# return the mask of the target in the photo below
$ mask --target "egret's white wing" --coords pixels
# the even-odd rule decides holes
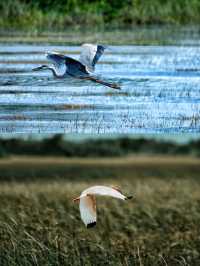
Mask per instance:
[[[85,44],[83,44],[82,47],[82,49],[79,60],[81,63],[87,67],[88,71],[93,72],[95,68],[95,65],[103,53],[105,49],[105,47],[101,45]]]
[[[96,224],[97,215],[96,214],[96,202],[95,197],[91,195],[92,196],[85,196],[80,198],[80,202],[79,205],[80,210],[81,218],[84,223],[88,228],[91,227],[95,226]]]
[[[110,196],[116,198],[123,199],[121,200],[125,200],[128,198],[122,194],[122,193],[115,189],[111,187],[105,186],[94,186],[92,187],[91,187],[83,191],[80,198],[83,196],[88,195],[95,195]]]

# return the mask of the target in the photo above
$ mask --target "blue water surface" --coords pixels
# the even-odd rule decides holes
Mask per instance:
[[[175,45],[144,45],[132,45],[110,46],[97,65],[95,74],[105,80],[119,83],[122,89],[118,91],[92,82],[69,79],[58,80],[53,78],[51,72],[31,72],[33,67],[46,63],[45,51],[57,51],[78,59],[81,46],[49,45],[7,43],[0,43],[0,133],[107,133],[178,133],[184,132],[196,133],[200,132],[200,47],[197,42],[192,42]]]

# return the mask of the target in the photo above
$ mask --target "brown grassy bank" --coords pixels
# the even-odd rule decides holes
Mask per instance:
[[[199,235],[200,213],[200,182],[199,173],[200,167],[199,160],[191,157],[152,157],[138,157],[98,159],[32,158],[16,157],[0,160],[0,265],[150,265],[200,265],[200,239]],[[73,204],[72,198],[80,193],[83,189],[92,184],[115,184],[121,186],[126,193],[135,195],[131,202],[122,202],[114,199],[98,198],[98,220],[97,227],[92,230],[86,229],[80,220],[78,206]]]

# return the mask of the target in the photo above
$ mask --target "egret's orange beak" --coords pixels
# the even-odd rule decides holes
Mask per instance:
[[[75,199],[74,197],[73,202],[75,202],[75,203],[80,201],[80,198],[78,197],[76,198]]]

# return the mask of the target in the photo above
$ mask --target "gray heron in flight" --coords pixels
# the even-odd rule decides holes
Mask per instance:
[[[110,83],[99,79],[91,75],[95,71],[95,66],[98,61],[104,52],[104,51],[106,47],[102,45],[84,44],[83,43],[82,48],[82,49],[79,60],[54,52],[48,52],[46,56],[49,61],[53,64],[52,66],[44,65],[41,66],[33,69],[34,71],[45,70],[51,70],[53,73],[54,77],[59,78],[63,78],[71,76],[71,77],[80,79],[85,80],[89,80],[93,82],[99,83],[106,86],[110,87],[114,89],[120,89],[119,85],[115,83]]]

